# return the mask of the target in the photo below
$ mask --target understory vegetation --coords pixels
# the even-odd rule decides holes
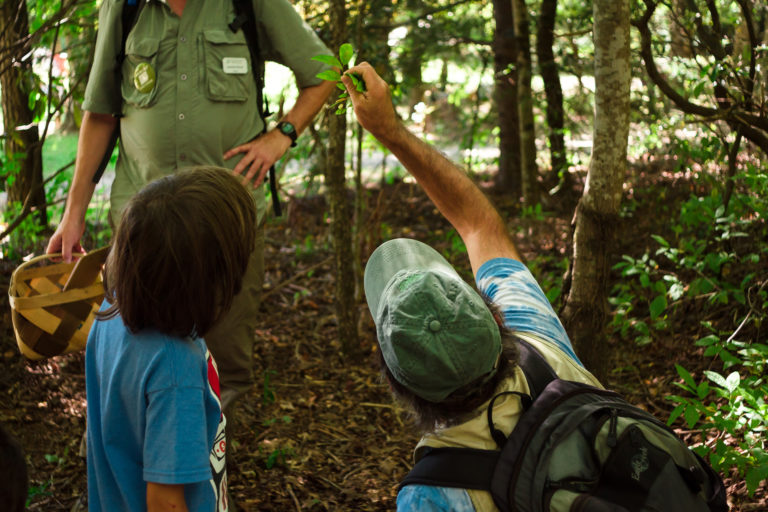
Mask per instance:
[[[606,351],[610,356],[606,383],[668,423],[725,478],[733,511],[768,510],[768,128],[768,6],[749,0],[632,1],[630,132],[615,239],[608,240]],[[344,98],[335,107],[324,110],[277,166],[285,216],[267,219],[267,273],[255,365],[261,376],[234,425],[234,456],[229,462],[233,498],[247,510],[392,510],[396,485],[409,469],[416,433],[377,377],[375,332],[359,288],[352,307],[360,341],[350,349],[338,334],[330,212],[325,185],[328,116],[346,115],[346,198],[353,203],[353,250],[361,265],[380,241],[397,236],[416,237],[436,246],[466,279],[472,279],[463,244],[397,162],[370,135],[362,132]],[[392,96],[403,123],[465,167],[498,206],[525,259],[557,311],[564,309],[571,281],[575,211],[591,170],[595,85],[592,4],[567,0],[556,2],[551,48],[561,95],[562,125],[554,127],[550,111],[556,106],[538,54],[545,1],[527,1],[533,58],[532,103],[536,149],[536,201],[528,202],[502,176],[511,146],[504,139],[510,118],[502,103],[506,86],[516,83],[520,60],[499,60],[505,49],[496,34],[503,21],[499,13],[510,1],[375,1],[347,3],[347,34],[359,60],[369,61],[392,86]],[[0,76],[19,62],[29,63],[24,80],[17,80],[32,121],[13,120],[4,110],[0,178],[3,182],[0,263],[5,291],[14,267],[42,251],[60,219],[72,174],[97,8],[93,2],[8,1],[29,14],[28,31],[16,46],[0,39]],[[76,455],[86,420],[82,353],[36,363],[24,361],[18,351],[6,303],[0,347],[0,422],[23,442],[30,470],[29,510],[67,511],[85,490],[85,462]],[[109,187],[114,175],[115,153],[89,207],[83,246],[90,249],[110,243]],[[269,63],[266,93],[277,120],[297,96],[290,72]],[[328,1],[294,0],[294,5],[323,38],[329,38]],[[29,189],[20,194],[29,159],[40,158],[43,197],[37,203]],[[40,154],[13,145],[29,122],[38,127]],[[67,61],[54,69],[52,56]]]

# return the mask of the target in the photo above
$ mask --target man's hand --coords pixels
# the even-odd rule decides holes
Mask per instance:
[[[84,232],[87,208],[96,186],[93,180],[100,162],[106,151],[111,150],[109,143],[118,122],[116,118],[109,114],[101,114],[88,111],[84,112],[79,134],[75,170],[68,194],[67,203],[61,222],[49,241],[46,252],[51,253],[62,252],[64,262],[72,262],[72,252],[85,252],[80,244],[80,240]]]
[[[386,138],[390,134],[401,126],[391,101],[389,86],[376,72],[371,65],[366,62],[362,62],[348,70],[341,79],[349,94],[358,121],[361,125],[378,139]],[[357,73],[365,83],[366,91],[362,92],[357,91],[348,73]]]
[[[239,153],[245,154],[232,171],[235,175],[243,175],[242,184],[252,183],[254,189],[263,183],[267,172],[272,165],[283,156],[291,145],[291,138],[274,129],[251,141],[231,149],[223,155],[223,160],[228,160]],[[318,112],[335,86],[332,82],[325,81],[317,85],[301,88],[295,103],[282,119],[293,123],[298,135],[302,132]]]
[[[507,231],[505,223],[493,206],[462,169],[457,166],[434,148],[414,135],[401,123],[394,110],[387,85],[369,64],[362,63],[346,71],[360,74],[368,91],[357,92],[351,78],[345,75],[342,80],[349,94],[359,123],[392,152],[421,186],[441,213],[454,227],[465,243],[472,268],[475,274],[484,262],[496,257],[521,259]]]
[[[56,253],[61,252],[63,261],[68,263],[72,261],[72,256],[73,252],[86,253],[81,245],[80,240],[84,232],[85,224],[83,219],[77,220],[70,219],[68,215],[65,214],[53,235],[51,237],[46,249],[46,253]]]
[[[228,160],[237,154],[245,153],[232,172],[237,175],[243,175],[242,183],[245,185],[251,182],[254,189],[262,184],[269,168],[285,154],[291,144],[290,138],[274,129],[251,141],[231,149],[223,155],[224,160]]]

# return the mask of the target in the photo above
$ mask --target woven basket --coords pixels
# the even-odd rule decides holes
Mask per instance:
[[[74,254],[75,261],[71,263],[52,262],[61,254],[47,254],[36,257],[18,267],[13,273],[9,288],[9,300],[12,312],[12,322],[21,354],[32,360],[41,359],[84,349],[92,322],[104,296],[101,269],[109,248],[103,248],[83,256]],[[86,264],[91,270],[82,265],[74,272],[77,264]]]

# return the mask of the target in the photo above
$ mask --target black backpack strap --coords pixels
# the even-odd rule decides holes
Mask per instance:
[[[251,57],[251,65],[257,91],[257,108],[262,121],[271,114],[263,95],[263,91],[265,83],[263,68],[263,62],[261,58],[255,15],[253,8],[253,0],[233,0],[233,4],[236,18],[229,25],[230,30],[234,33],[242,28],[249,50]]]
[[[507,436],[500,430],[495,427],[492,414],[495,401],[500,397],[506,395],[515,395],[519,396],[522,404],[523,412],[527,411],[531,406],[533,401],[530,396],[518,391],[504,391],[497,394],[491,399],[487,408],[487,420],[491,436],[498,446],[499,450],[503,449],[507,441]]]
[[[727,493],[723,482],[719,474],[713,469],[709,463],[696,453],[692,451],[698,460],[703,474],[696,476],[700,488],[703,481],[707,481],[711,484],[711,488],[707,489],[708,495],[707,504],[711,512],[728,512],[729,508],[727,502]]]
[[[520,397],[524,411],[530,407],[535,399],[551,381],[558,378],[553,369],[536,349],[526,341],[518,338],[520,357],[518,363],[523,371],[530,389],[531,396],[515,391],[507,391],[496,394],[490,401],[487,410],[487,419],[491,435],[500,450],[481,450],[465,448],[427,448],[422,456],[399,485],[398,491],[407,485],[419,484],[433,486],[483,490],[490,492],[492,479],[499,457],[507,439],[503,432],[495,427],[493,423],[492,412],[495,401],[502,396],[512,394]]]
[[[557,374],[537,349],[528,342],[518,337],[517,342],[520,356],[518,363],[526,378],[530,390],[531,398],[534,400],[540,395],[549,383],[558,378]]]
[[[404,486],[417,484],[432,486],[482,490],[490,491],[491,480],[500,452],[495,450],[480,450],[465,448],[429,448],[419,460],[398,487],[398,493]]]
[[[124,3],[121,15],[121,26],[122,30],[121,35],[121,45],[117,57],[117,73],[121,75],[121,67],[125,57],[125,48],[127,39],[130,32],[135,25],[138,19],[140,13],[146,3],[146,0],[124,0]]]
[[[125,48],[127,39],[130,32],[136,23],[140,13],[147,0],[124,0],[121,16],[121,43],[119,51],[116,56],[115,71],[116,79],[115,83],[119,89],[122,79],[122,65],[125,59]],[[93,184],[99,182],[109,162],[120,133],[119,124],[119,118],[123,116],[121,112],[117,112],[112,115],[118,119],[118,123],[112,133],[104,154],[92,179]]]
[[[266,117],[270,115],[269,108],[263,94],[265,81],[263,63],[260,52],[257,28],[252,0],[233,0],[235,18],[229,25],[230,31],[235,32],[242,28],[248,46],[251,59],[252,73],[256,84],[258,112],[263,125],[262,135],[266,130]],[[278,194],[275,168],[273,164],[269,170],[269,184],[275,216],[281,216],[281,207]]]

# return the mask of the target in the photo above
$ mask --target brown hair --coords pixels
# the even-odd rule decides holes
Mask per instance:
[[[112,305],[97,316],[101,319],[111,318],[119,313],[125,325],[133,332],[149,328],[171,335],[183,337],[191,335],[204,336],[231,306],[233,298],[241,289],[242,281],[254,244],[257,215],[254,201],[244,186],[226,169],[208,166],[187,169],[148,184],[129,202],[119,224],[105,267],[104,282],[107,301]]]
[[[498,307],[483,294],[484,300],[499,324],[502,346],[502,350],[495,374],[487,382],[485,375],[456,390],[440,402],[431,402],[417,395],[396,380],[386,364],[380,349],[379,356],[381,372],[396,399],[406,407],[418,429],[423,432],[433,431],[437,426],[449,426],[457,424],[465,420],[468,414],[474,413],[480,406],[492,398],[502,381],[513,375],[519,356],[514,333],[499,320],[503,318]]]

